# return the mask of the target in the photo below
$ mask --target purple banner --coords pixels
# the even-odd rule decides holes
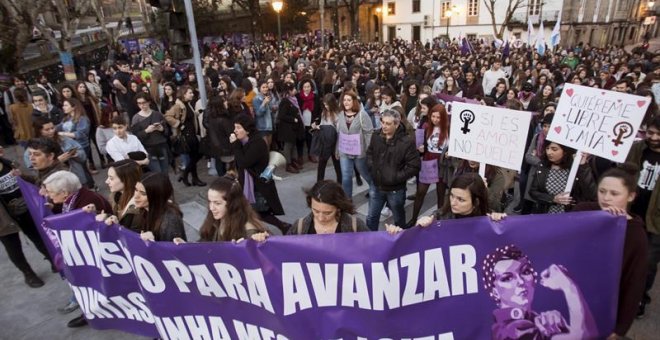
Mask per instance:
[[[33,221],[50,255],[57,270],[61,271],[64,266],[59,244],[54,232],[45,226],[43,222],[44,217],[52,215],[52,211],[46,205],[47,202],[45,197],[39,194],[39,188],[32,184],[25,181],[19,177],[17,181]]]
[[[167,339],[392,339],[417,338],[442,339],[486,339],[549,338],[560,333],[567,338],[604,338],[611,334],[615,321],[626,220],[601,211],[550,215],[511,216],[498,223],[482,217],[437,222],[428,228],[414,228],[395,235],[379,232],[273,237],[262,243],[252,241],[182,244],[142,241],[137,234],[120,226],[106,226],[89,214],[78,211],[46,217],[43,223],[57,235],[65,265],[63,271],[92,327],[100,329],[117,329],[146,336]]]

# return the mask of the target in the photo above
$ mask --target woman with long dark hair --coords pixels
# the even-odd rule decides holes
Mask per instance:
[[[90,139],[89,135],[90,131],[90,123],[89,119],[86,115],[83,107],[80,101],[74,98],[69,98],[62,101],[62,105],[65,116],[60,124],[57,125],[57,131],[60,136],[68,137],[74,139],[84,150],[88,164],[92,157],[92,153],[90,145]],[[96,174],[95,170],[90,169],[91,174]]]
[[[207,184],[199,179],[197,169],[197,164],[201,158],[199,150],[199,129],[197,115],[192,106],[192,101],[194,98],[194,91],[190,86],[184,85],[179,88],[178,98],[175,104],[165,115],[165,119],[172,129],[172,136],[174,139],[174,148],[175,153],[188,155],[188,162],[183,173],[178,180],[186,186],[196,185],[197,186],[204,186]],[[188,179],[188,175],[192,175],[192,183]]]
[[[236,179],[224,176],[217,179],[210,185],[207,196],[209,204],[207,215],[200,229],[200,241],[206,242],[229,241],[236,241],[243,239],[252,238],[255,234],[266,233],[266,229],[263,224],[259,219],[259,215],[254,211],[245,197],[240,183]]]
[[[317,163],[318,159],[310,153],[311,149],[312,135],[312,125],[318,125],[320,121],[321,110],[323,109],[320,96],[314,92],[314,85],[312,79],[304,79],[299,85],[301,90],[296,96],[299,104],[303,123],[305,130],[305,138],[297,143],[297,150],[299,155],[303,155],[303,149],[306,144],[308,153],[308,160],[313,163]],[[302,163],[302,158],[300,158],[300,163]]]
[[[531,178],[531,186],[529,190],[529,195],[535,202],[534,213],[561,213],[566,211],[569,206],[577,202],[594,201],[596,197],[596,186],[591,169],[588,164],[586,154],[582,157],[573,189],[570,193],[564,192],[568,178],[571,165],[575,154],[575,150],[554,142],[546,140],[544,144],[544,152],[541,156],[541,160]]]
[[[141,238],[145,240],[156,241],[171,241],[177,238],[186,240],[184,225],[182,218],[182,214],[178,206],[173,200],[173,188],[168,176],[162,173],[153,172],[145,175],[136,185],[133,198],[135,206],[138,210],[138,224],[141,229]]]
[[[212,90],[204,115],[203,124],[205,126],[210,145],[206,145],[208,156],[215,158],[215,165],[218,176],[224,176],[231,165],[234,159],[229,138],[234,129],[233,121],[225,105],[225,99],[216,92],[218,91]]]
[[[324,180],[327,161],[331,158],[335,171],[337,182],[342,182],[340,161],[335,152],[337,139],[337,124],[339,112],[338,102],[332,93],[327,93],[323,99],[323,108],[319,125],[313,124],[314,138],[312,145],[312,151],[318,158],[317,181]]]
[[[77,81],[75,87],[79,98],[84,108],[86,114],[90,121],[90,140],[94,145],[99,155],[102,167],[104,167],[106,162],[101,153],[96,140],[96,130],[99,124],[101,112],[99,100],[89,89],[84,81]],[[92,157],[88,158],[90,170],[97,171]]]

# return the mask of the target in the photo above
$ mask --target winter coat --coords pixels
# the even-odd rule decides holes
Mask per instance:
[[[381,130],[373,134],[367,152],[367,164],[377,189],[383,191],[392,191],[405,189],[407,180],[412,177],[418,174],[421,168],[421,161],[413,139],[408,136],[402,123],[397,129],[394,135],[391,139],[386,139]]]

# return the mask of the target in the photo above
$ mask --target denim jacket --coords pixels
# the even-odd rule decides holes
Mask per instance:
[[[273,100],[271,96],[271,103],[262,107],[265,97],[262,93],[258,93],[253,100],[253,107],[255,114],[256,126],[258,131],[273,131],[273,122],[271,110],[272,100]]]

